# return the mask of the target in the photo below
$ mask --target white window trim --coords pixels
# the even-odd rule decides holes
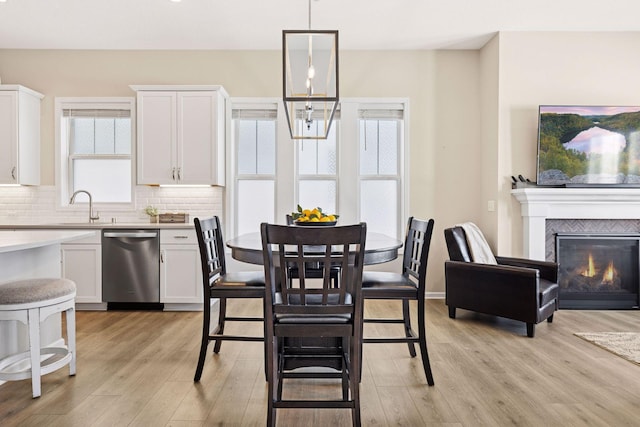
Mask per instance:
[[[85,210],[81,203],[79,206],[69,204],[70,197],[69,190],[69,148],[66,142],[61,140],[61,125],[64,109],[130,109],[131,119],[131,174],[132,178],[131,187],[132,200],[128,203],[93,203],[94,210],[135,211],[135,200],[136,130],[136,122],[135,97],[56,97],[54,103],[55,139],[55,176],[56,198],[56,210],[65,212]]]
[[[357,212],[340,212],[340,206],[347,206],[358,200],[360,177],[358,167],[354,167],[354,162],[359,162],[359,129],[357,125],[359,110],[383,110],[396,109],[403,110],[402,143],[400,147],[400,156],[399,175],[403,181],[399,185],[399,195],[402,202],[398,209],[398,225],[397,235],[402,239],[405,233],[406,217],[410,205],[409,194],[409,98],[344,98],[340,100],[341,117],[339,133],[337,137],[338,151],[337,195],[336,208],[344,224],[357,222],[360,215],[360,206],[357,202]],[[227,104],[227,117],[232,117],[232,110],[240,108],[277,108],[276,145],[276,199],[274,217],[278,223],[284,223],[285,217],[295,205],[297,187],[295,181],[297,174],[296,170],[283,174],[278,172],[283,168],[296,168],[296,147],[289,135],[281,98],[232,97]],[[233,139],[233,126],[228,126],[226,154],[227,174],[227,182],[233,185],[226,193],[225,199],[226,209],[226,238],[235,237],[236,224],[235,216],[236,208],[236,160],[235,143]],[[357,142],[344,147],[340,147],[346,141]],[[344,126],[346,120],[352,121],[353,126]],[[345,182],[353,184],[345,187]]]

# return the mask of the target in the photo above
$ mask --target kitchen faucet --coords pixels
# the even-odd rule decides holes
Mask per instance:
[[[73,194],[70,199],[70,200],[69,204],[73,204],[78,193],[85,193],[88,195],[89,199],[89,222],[93,224],[94,221],[99,219],[99,215],[93,216],[92,201],[92,197],[90,193],[88,191],[84,190],[78,190],[73,193]]]

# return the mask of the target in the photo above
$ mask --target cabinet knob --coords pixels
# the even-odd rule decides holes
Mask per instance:
[[[13,180],[15,181],[16,179],[16,173],[15,175],[16,170],[16,166],[14,166],[11,171],[11,175]]]

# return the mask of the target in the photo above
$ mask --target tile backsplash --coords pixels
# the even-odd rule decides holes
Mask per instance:
[[[135,208],[127,209],[105,209],[99,204],[94,204],[94,211],[99,213],[100,221],[109,222],[114,217],[118,223],[127,223],[148,222],[149,218],[144,212],[144,208],[149,205],[157,207],[160,213],[188,213],[191,221],[196,217],[202,217],[223,214],[224,188],[220,187],[161,187],[135,186],[134,191]],[[64,222],[81,222],[88,221],[88,209],[85,196],[80,195],[77,203],[68,207],[61,207],[56,201],[56,190],[54,186],[21,186],[17,187],[0,187],[0,224],[28,224]]]

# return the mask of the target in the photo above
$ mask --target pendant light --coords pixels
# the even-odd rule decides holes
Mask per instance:
[[[326,139],[328,135],[339,101],[338,78],[338,30],[311,30],[311,0],[309,0],[309,30],[283,30],[283,100],[290,134],[292,139]]]

